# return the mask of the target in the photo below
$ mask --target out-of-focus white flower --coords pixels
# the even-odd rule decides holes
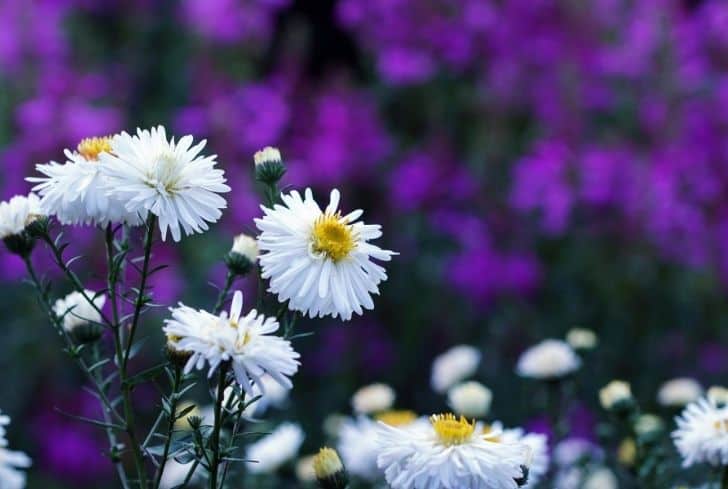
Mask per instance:
[[[107,180],[107,192],[109,197],[125,203],[126,211],[144,218],[150,213],[157,215],[163,241],[169,229],[175,242],[180,240],[182,230],[188,235],[206,231],[209,223],[215,223],[222,215],[221,210],[227,207],[225,199],[218,194],[230,192],[230,187],[225,184],[224,171],[215,167],[215,156],[199,156],[207,141],[203,141],[192,147],[193,139],[190,135],[182,137],[176,144],[174,138],[168,140],[163,125],[149,130],[137,129],[136,137],[124,132],[111,139],[111,151],[99,153],[100,169]]]
[[[527,445],[530,449],[530,462],[528,466],[529,471],[528,476],[528,482],[524,487],[535,487],[548,470],[550,461],[548,442],[546,435],[534,433],[527,433],[521,428],[505,429],[500,422],[495,422],[485,431],[497,434],[499,440],[504,443],[519,443]]]
[[[396,398],[396,392],[388,385],[380,383],[375,383],[361,388],[353,395],[351,401],[352,407],[355,413],[364,414],[372,414],[390,409],[393,405]]]
[[[530,449],[526,444],[500,442],[476,430],[476,425],[462,418],[458,419],[451,415],[432,416],[429,429],[404,429],[383,425],[380,434],[380,453],[377,460],[379,468],[384,471],[387,483],[394,489],[444,488],[448,489],[465,488],[504,489],[517,487],[517,480],[524,479],[523,467],[528,465]]]
[[[98,295],[94,292],[90,290],[84,290],[85,295],[92,300],[96,307],[94,308],[84,297],[84,295],[77,291],[73,291],[64,298],[56,300],[53,309],[56,315],[63,318],[63,327],[67,332],[71,333],[78,328],[88,325],[90,323],[99,323],[102,319],[100,314],[96,309],[100,309],[104,306],[106,298],[103,294]]]
[[[657,396],[658,403],[663,406],[680,407],[684,406],[698,399],[703,394],[703,390],[700,384],[692,378],[683,377],[673,379],[666,382],[660,387]]]
[[[573,328],[567,333],[566,340],[569,345],[576,350],[590,350],[596,347],[598,342],[598,338],[595,332],[591,330],[582,328]]]
[[[481,418],[488,414],[492,400],[492,391],[477,381],[469,381],[453,386],[448,392],[448,404],[453,410],[455,414],[462,415],[468,418]]]
[[[108,190],[108,178],[101,173],[103,164],[99,158],[101,154],[111,152],[111,143],[113,136],[83,139],[79,144],[76,151],[64,150],[67,161],[63,164],[59,164],[54,161],[44,164],[36,165],[36,170],[46,176],[43,177],[30,177],[26,179],[37,184],[33,189],[41,195],[40,207],[46,215],[53,215],[63,224],[94,224],[103,225],[109,222],[123,222],[134,226],[141,222],[139,215],[126,209],[125,202],[116,196],[110,196]]]
[[[572,348],[566,342],[559,340],[549,339],[541,342],[523,352],[518,361],[516,371],[520,376],[537,379],[557,379],[566,376],[581,367],[581,361]]]
[[[244,417],[258,417],[263,416],[269,407],[281,407],[289,397],[290,390],[281,385],[268,375],[264,375],[260,380],[253,385],[253,396],[247,396],[247,400],[251,400],[260,395],[261,397],[253,403],[248,405],[243,412]]]
[[[5,489],[24,489],[26,482],[26,475],[24,471],[19,469],[25,469],[31,466],[32,462],[30,458],[24,453],[19,451],[14,451],[7,449],[8,442],[5,436],[5,428],[10,422],[10,418],[5,415],[0,415],[0,424],[1,428],[0,443],[0,488]]]
[[[618,403],[631,400],[632,396],[630,384],[626,382],[618,380],[613,380],[599,391],[599,397],[601,406],[607,410],[611,409]]]
[[[279,329],[279,325],[275,318],[259,315],[254,308],[245,316],[241,316],[243,302],[242,293],[236,290],[228,317],[227,311],[218,316],[203,310],[195,310],[182,304],[175,308],[170,308],[173,318],[165,320],[164,330],[168,337],[176,339],[176,345],[180,350],[192,352],[185,368],[186,373],[194,368],[201,369],[208,363],[210,376],[222,362],[230,360],[237,381],[245,392],[251,396],[255,396],[254,383],[261,385],[263,376],[268,375],[286,389],[290,389],[292,384],[289,378],[297,372],[299,364],[297,359],[301,356],[292,349],[290,342],[272,334]]]
[[[664,428],[664,424],[661,418],[653,414],[642,414],[635,420],[634,427],[635,433],[639,436],[643,436],[660,431]]]
[[[390,261],[395,252],[382,249],[368,242],[382,236],[380,226],[356,222],[364,212],[360,209],[343,216],[339,210],[340,193],[332,189],[329,204],[323,212],[314,199],[310,189],[306,189],[303,199],[297,191],[280,195],[284,205],[275,205],[273,209],[262,207],[265,217],[254,220],[261,233],[258,240],[261,251],[266,252],[258,258],[262,268],[262,277],[270,280],[269,291],[277,295],[280,302],[288,301],[289,308],[312,317],[330,316],[350,320],[353,313],[361,315],[364,309],[373,309],[374,305],[371,295],[379,293],[378,285],[387,278],[384,268],[371,260]]]
[[[574,437],[570,437],[558,443],[554,449],[553,455],[553,459],[556,464],[562,468],[574,466],[585,460],[593,460],[598,461],[602,459],[604,455],[600,447],[585,439]]]
[[[683,459],[683,466],[687,467],[700,463],[707,463],[713,466],[728,466],[728,406],[719,407],[708,399],[702,398],[694,402],[688,404],[680,416],[676,418],[677,428],[672,434],[675,444]]]
[[[40,208],[40,202],[37,195],[31,193],[26,196],[22,195],[17,195],[13,197],[8,201],[0,202],[0,239],[5,239],[11,236],[19,234],[30,224],[38,218],[44,215]]]
[[[304,439],[304,434],[301,428],[297,424],[289,423],[284,423],[277,428],[270,434],[258,441],[248,446],[246,450],[246,465],[249,472],[258,474],[263,473],[272,473],[289,461],[296,457]]]
[[[728,405],[728,389],[722,386],[712,386],[707,390],[707,395],[708,399],[718,406],[723,405]]]
[[[587,475],[583,485],[583,489],[619,489],[619,484],[617,479],[612,471],[606,468],[600,468]]]
[[[458,345],[435,358],[432,365],[431,384],[434,391],[439,393],[443,393],[451,387],[475,373],[481,360],[481,354],[479,350],[474,347],[467,345]]]

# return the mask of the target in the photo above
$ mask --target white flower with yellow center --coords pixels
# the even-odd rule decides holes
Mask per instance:
[[[660,388],[657,395],[658,403],[663,406],[674,407],[682,407],[700,398],[703,393],[703,387],[694,379],[686,377],[680,377],[665,382]]]
[[[475,373],[480,363],[481,357],[481,353],[477,348],[467,345],[458,345],[435,358],[432,365],[431,382],[432,388],[439,393],[443,393],[451,387]]]
[[[571,373],[580,368],[581,364],[581,360],[568,343],[560,340],[548,339],[526,350],[519,358],[516,370],[519,376],[531,378],[551,380],[561,378]]]
[[[231,188],[225,184],[224,171],[216,167],[216,156],[199,156],[206,143],[204,140],[192,147],[193,137],[188,134],[175,143],[174,138],[168,141],[164,127],[159,126],[150,130],[137,129],[137,136],[132,136],[124,131],[111,140],[111,151],[100,153],[101,171],[107,178],[107,191],[109,196],[125,203],[126,211],[146,218],[149,212],[157,216],[163,241],[169,229],[175,242],[181,240],[181,229],[188,235],[206,231],[209,223],[215,223],[222,215],[221,209],[226,208],[226,200],[217,194],[229,192]]]
[[[304,438],[304,433],[299,425],[291,423],[284,423],[277,428],[270,434],[266,436],[254,443],[249,445],[246,450],[246,465],[248,472],[256,474],[268,474],[273,473],[283,465],[296,457],[303,442]]]
[[[695,464],[705,463],[715,466],[728,466],[728,407],[724,406],[720,407],[708,399],[702,398],[687,405],[680,417],[676,418],[677,428],[672,434],[674,442],[683,459],[683,466],[689,467]]]
[[[526,432],[521,428],[504,429],[503,425],[499,422],[495,422],[483,431],[489,432],[498,433],[498,439],[505,443],[521,443],[526,445],[531,449],[528,479],[528,483],[524,487],[535,487],[541,479],[548,471],[550,460],[547,435],[542,434]]]
[[[360,388],[352,397],[351,402],[354,412],[362,414],[370,414],[384,411],[391,408],[396,398],[396,392],[388,385],[380,383],[375,383]]]
[[[280,385],[288,389],[293,386],[289,378],[297,372],[299,365],[299,354],[293,350],[289,341],[271,334],[279,330],[279,324],[273,317],[266,317],[253,309],[246,316],[241,316],[243,302],[242,293],[236,290],[232,303],[229,316],[226,311],[217,316],[203,310],[196,310],[182,304],[175,308],[170,308],[173,318],[165,320],[164,331],[170,338],[174,338],[176,347],[180,350],[190,352],[191,356],[185,366],[185,372],[189,372],[194,368],[201,369],[208,363],[210,377],[222,362],[230,361],[236,380],[247,394],[251,396],[256,395],[255,383],[260,389],[264,389],[263,376],[267,374]]]
[[[30,177],[26,179],[37,184],[33,189],[41,196],[41,209],[45,214],[55,216],[61,224],[105,224],[109,222],[122,222],[132,225],[140,224],[140,218],[136,213],[127,211],[123,201],[116,197],[108,195],[108,182],[101,170],[103,164],[100,159],[100,155],[111,151],[112,136],[89,138],[82,140],[75,151],[64,150],[67,160],[64,165],[53,161],[46,164],[36,165],[36,170],[46,176],[43,177]]]
[[[394,489],[423,489],[428,488],[451,489],[516,489],[525,475],[524,467],[528,467],[531,449],[523,443],[507,443],[476,429],[476,424],[463,418],[458,419],[451,414],[432,416],[429,429],[402,429],[381,424],[380,437],[380,453],[377,460],[379,468],[384,471],[387,483]]]
[[[265,217],[255,220],[257,227],[262,232],[258,239],[260,250],[265,253],[259,257],[263,278],[270,279],[269,291],[276,294],[281,302],[288,301],[289,308],[314,317],[330,316],[350,320],[353,313],[362,314],[364,309],[373,309],[374,305],[371,294],[379,294],[378,284],[387,278],[384,268],[371,260],[389,261],[394,252],[380,248],[368,242],[381,237],[380,225],[368,225],[357,221],[364,211],[356,210],[343,216],[338,209],[340,197],[338,190],[332,190],[328,206],[322,211],[314,199],[310,189],[306,189],[303,199],[297,191],[280,195],[284,205],[275,205],[273,209],[262,207]]]
[[[25,228],[39,217],[44,215],[40,208],[38,196],[32,193],[26,195],[17,195],[13,197],[8,201],[0,202],[0,239],[5,239],[23,232]]]

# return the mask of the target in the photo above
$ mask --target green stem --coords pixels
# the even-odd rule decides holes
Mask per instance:
[[[219,366],[219,376],[217,390],[217,397],[214,408],[214,423],[213,430],[210,442],[212,453],[212,460],[210,466],[210,470],[209,489],[218,489],[218,468],[221,462],[220,443],[220,434],[222,426],[222,407],[224,399],[224,394],[226,386],[226,382],[227,366]]]
[[[723,472],[721,483],[721,489],[728,489],[728,466],[724,467]]]
[[[218,295],[215,305],[213,309],[213,314],[218,315],[221,310],[231,288],[235,280],[236,275],[228,270],[225,283],[223,288]]]
[[[170,410],[168,418],[167,430],[167,434],[161,459],[156,478],[153,487],[155,489],[159,488],[165,467],[167,461],[169,457],[169,453],[176,420],[176,411],[178,399],[178,395],[182,382],[182,375],[181,368],[175,364],[173,375],[173,381],[172,392],[170,396]]]

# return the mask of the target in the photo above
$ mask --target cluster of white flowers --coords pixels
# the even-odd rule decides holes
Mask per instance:
[[[0,414],[0,488],[5,489],[21,489],[25,487],[26,479],[26,473],[22,470],[31,466],[31,460],[25,453],[7,449],[8,443],[6,436],[6,427],[11,421],[7,415]]]

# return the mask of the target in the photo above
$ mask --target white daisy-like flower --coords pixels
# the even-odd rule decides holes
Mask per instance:
[[[482,418],[488,413],[492,400],[492,391],[478,382],[474,381],[469,381],[457,385],[449,389],[447,396],[449,405],[456,414],[465,416],[469,418]]]
[[[371,260],[389,261],[395,252],[382,249],[368,242],[381,236],[381,226],[356,222],[364,212],[357,210],[342,216],[339,210],[340,195],[338,190],[332,189],[328,206],[322,211],[314,199],[310,189],[306,189],[303,199],[297,191],[280,195],[284,205],[275,205],[273,209],[261,206],[265,216],[254,221],[261,233],[258,239],[260,250],[265,253],[259,257],[263,278],[270,279],[269,291],[276,294],[281,302],[288,301],[289,309],[299,311],[311,317],[340,317],[344,320],[350,320],[353,313],[361,315],[364,309],[373,309],[374,305],[371,295],[379,293],[378,284],[387,279],[385,269]]]
[[[105,295],[96,293],[90,290],[84,290],[85,295],[92,300],[96,308],[93,307],[81,293],[77,291],[72,292],[63,298],[56,300],[53,309],[55,313],[59,318],[63,318],[63,328],[70,333],[80,327],[86,326],[91,323],[97,323],[101,322],[101,315],[96,309],[100,309],[104,306],[106,299]]]
[[[518,361],[516,371],[519,376],[538,379],[557,379],[565,376],[580,368],[581,364],[581,360],[568,343],[560,340],[548,339],[528,349],[522,353]]]
[[[394,489],[423,489],[427,488],[454,489],[470,488],[475,489],[515,489],[524,477],[524,467],[528,466],[531,448],[521,443],[507,443],[489,435],[485,435],[476,429],[476,424],[450,414],[432,416],[429,429],[409,430],[383,425],[380,434],[380,453],[377,460],[379,468],[384,471],[387,483]]]
[[[550,460],[547,435],[535,433],[527,433],[521,428],[504,429],[503,425],[499,422],[495,422],[488,428],[494,433],[500,433],[498,436],[499,440],[505,443],[521,443],[526,445],[531,449],[528,479],[528,483],[523,487],[532,487],[536,486],[543,476],[548,472]]]
[[[388,410],[393,406],[396,396],[394,389],[388,385],[380,383],[377,383],[361,387],[352,397],[351,402],[354,412],[362,414],[370,414]]]
[[[304,438],[304,433],[299,425],[291,423],[284,423],[278,427],[270,434],[256,442],[248,446],[246,450],[246,465],[249,472],[259,474],[266,474],[274,472],[283,465],[296,457],[303,442]]]
[[[61,224],[105,224],[109,222],[123,222],[134,226],[141,222],[139,215],[126,209],[124,201],[108,193],[108,179],[102,173],[101,169],[104,164],[99,158],[101,154],[111,151],[112,136],[99,138],[88,138],[81,141],[76,151],[64,150],[67,160],[64,165],[53,161],[46,164],[36,165],[36,170],[46,176],[43,177],[27,177],[28,181],[38,184],[32,189],[38,192],[41,197],[40,205],[44,214],[55,216]]]
[[[435,358],[432,365],[431,382],[432,388],[439,393],[443,393],[459,382],[474,374],[478,367],[482,356],[480,351],[474,347],[467,345],[458,345]]]
[[[163,241],[169,229],[174,241],[181,240],[181,229],[188,235],[206,231],[209,223],[215,223],[222,215],[221,209],[226,208],[226,200],[218,194],[229,192],[231,188],[225,184],[224,171],[215,167],[216,156],[199,156],[206,143],[204,140],[192,147],[193,137],[188,134],[175,143],[174,138],[168,140],[163,125],[149,130],[137,129],[136,137],[124,132],[112,138],[110,152],[100,153],[101,171],[107,177],[109,197],[125,202],[126,211],[146,218],[149,212],[157,216]]]
[[[210,377],[222,362],[230,360],[236,380],[249,396],[255,396],[254,383],[263,389],[262,377],[267,374],[282,386],[289,389],[293,386],[289,378],[297,372],[299,365],[299,354],[293,350],[289,341],[272,334],[280,328],[275,318],[263,316],[253,309],[246,316],[241,316],[243,301],[242,293],[236,290],[232,303],[229,316],[226,311],[217,316],[203,310],[196,310],[182,304],[175,308],[170,308],[173,318],[165,320],[164,331],[179,350],[190,352],[191,356],[185,366],[185,372],[189,372],[194,368],[201,369],[208,363]]]
[[[724,406],[720,407],[708,399],[702,398],[687,405],[680,417],[676,418],[677,428],[672,434],[674,442],[683,459],[683,466],[689,467],[695,464],[705,463],[715,466],[728,466],[728,407]]]
[[[17,195],[13,197],[8,201],[0,202],[0,239],[4,239],[21,233],[25,228],[39,217],[44,215],[40,208],[40,201],[37,195],[31,193],[26,196],[22,195]]]
[[[686,377],[681,377],[670,380],[664,383],[660,388],[657,395],[657,400],[660,405],[672,407],[682,407],[696,400],[702,396],[703,392],[702,386],[694,379]]]
[[[5,426],[9,425],[10,419],[8,416],[0,414],[0,426],[2,426],[2,435],[0,435],[0,488],[5,489],[21,489],[25,487],[26,481],[26,475],[24,471],[19,469],[25,469],[31,466],[32,462],[30,458],[24,453],[7,449],[8,442],[5,436]]]

